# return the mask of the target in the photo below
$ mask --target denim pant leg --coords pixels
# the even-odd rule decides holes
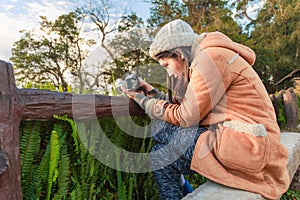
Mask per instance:
[[[193,127],[189,127],[187,128],[179,127],[162,121],[158,121],[153,124],[152,129],[153,138],[156,143],[153,147],[151,151],[151,164],[158,188],[161,200],[174,200],[182,198],[182,187],[180,177],[181,174],[190,174],[194,173],[190,168],[191,161],[193,154],[196,142],[200,134],[206,130],[205,128]]]

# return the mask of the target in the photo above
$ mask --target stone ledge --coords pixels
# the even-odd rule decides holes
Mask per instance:
[[[194,191],[186,196],[183,200],[220,200],[224,199],[229,200],[264,200],[264,198],[259,194],[252,193],[250,192],[224,186],[214,182],[209,181],[206,183],[201,185]],[[287,166],[291,180],[299,167],[300,163],[300,133],[286,132],[281,132],[281,143],[287,148],[289,153],[288,164]]]

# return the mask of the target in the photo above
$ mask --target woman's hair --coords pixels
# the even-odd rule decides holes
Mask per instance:
[[[191,47],[178,47],[180,48],[171,49],[173,50],[164,51],[156,55],[155,58],[157,60],[165,58],[183,59],[184,60],[184,64],[182,67],[184,68],[182,76],[180,79],[174,78],[176,77],[170,77],[167,73],[167,84],[169,99],[172,103],[181,103],[184,97],[189,80],[189,67],[191,63]]]
[[[176,58],[181,57],[182,54],[183,56],[189,63],[190,64],[192,60],[191,59],[191,47],[180,47],[178,48],[173,49],[165,51],[164,51],[156,55],[155,54],[155,59],[157,60],[165,58]]]

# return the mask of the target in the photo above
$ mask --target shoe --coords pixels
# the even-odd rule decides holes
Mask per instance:
[[[182,193],[183,191],[183,196],[186,196],[187,194],[192,192],[193,190],[193,188],[190,183],[186,180],[185,179],[185,184],[184,182]]]

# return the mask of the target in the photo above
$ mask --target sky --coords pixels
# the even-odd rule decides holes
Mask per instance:
[[[14,42],[18,41],[21,37],[20,30],[30,30],[39,28],[40,16],[42,15],[46,16],[50,20],[55,20],[59,16],[75,10],[75,8],[80,7],[84,2],[88,2],[90,0],[0,0],[0,40],[1,44],[0,53],[0,60],[8,61],[11,56],[11,51]],[[120,10],[120,15],[123,12],[127,11],[128,14],[131,11],[135,12],[140,18],[147,19],[150,15],[150,3],[147,3],[143,0],[110,0],[115,9]],[[249,13],[256,13],[252,11],[262,6],[264,0],[257,0],[249,9]]]
[[[24,29],[27,30],[37,29],[39,27],[40,17],[42,15],[46,16],[50,20],[55,20],[59,16],[75,10],[75,8],[80,6],[82,2],[86,2],[89,0],[0,0],[0,40],[1,44],[0,53],[0,60],[3,60],[9,62],[9,58],[11,57],[11,51],[14,42],[18,41],[21,37],[22,34],[19,31]],[[126,10],[128,12],[133,11],[139,16],[145,19],[150,15],[149,10],[150,4],[146,3],[141,0],[111,0],[113,6],[116,6],[116,9],[120,9],[120,13]]]

